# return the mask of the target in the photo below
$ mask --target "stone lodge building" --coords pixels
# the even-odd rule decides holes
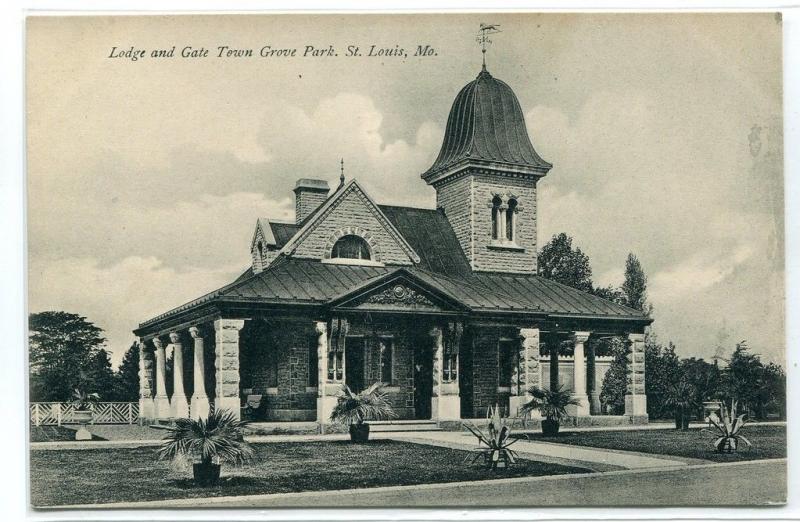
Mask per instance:
[[[508,85],[492,76],[485,68],[455,96],[440,153],[431,167],[420,177],[437,192],[435,210],[381,205],[354,179],[330,191],[326,181],[300,178],[295,185],[296,221],[291,224],[258,217],[251,243],[252,266],[230,284],[140,324],[140,414],[147,419],[206,416],[211,407],[237,413],[249,402],[249,415],[269,421],[317,421],[323,429],[344,383],[357,391],[381,380],[400,419],[429,419],[444,427],[458,426],[461,418],[480,418],[496,403],[513,416],[533,385],[566,385],[581,403],[572,412],[582,424],[647,422],[645,390],[644,328],[652,321],[637,311],[537,276],[537,185],[553,167],[533,149],[518,100]],[[627,397],[624,416],[600,415],[599,390],[609,359],[595,356],[599,339],[622,335],[629,345]],[[168,390],[166,350],[171,343],[174,363]]]

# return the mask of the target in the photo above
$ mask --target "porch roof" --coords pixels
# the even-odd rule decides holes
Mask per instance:
[[[610,319],[625,319],[641,322],[650,322],[641,312],[535,275],[480,273],[452,276],[434,272],[417,267],[361,266],[330,264],[314,260],[283,257],[262,272],[254,274],[249,269],[230,284],[140,324],[139,329],[149,329],[163,321],[206,304],[216,302],[288,305],[307,304],[323,306],[368,285],[377,284],[398,274],[403,274],[463,305],[465,309],[476,313],[507,312],[527,313],[546,316]]]

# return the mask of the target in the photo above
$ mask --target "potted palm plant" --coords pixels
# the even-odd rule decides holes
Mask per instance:
[[[579,402],[572,396],[571,392],[564,390],[562,385],[552,390],[538,387],[531,388],[529,392],[532,397],[530,401],[522,406],[520,410],[521,414],[527,414],[534,410],[538,410],[543,418],[541,425],[543,435],[547,437],[553,437],[558,435],[561,422],[569,418],[566,408],[572,405],[579,406]]]
[[[92,406],[98,402],[100,398],[97,393],[88,393],[84,390],[76,388],[73,393],[73,397],[69,404],[73,409],[72,416],[75,421],[79,424],[79,428],[76,433],[75,440],[91,440],[92,435],[85,426],[92,421],[93,417]]]
[[[354,393],[346,384],[342,384],[342,392],[330,416],[331,421],[349,426],[349,431],[352,442],[366,442],[369,437],[370,426],[366,421],[371,420],[384,420],[397,417],[383,390],[384,383],[376,382],[360,393]]]
[[[682,379],[676,383],[669,387],[667,395],[664,402],[666,406],[673,408],[675,415],[676,430],[688,430],[689,426],[689,414],[696,405],[695,397],[696,395],[696,390],[694,386]]]
[[[238,420],[230,410],[221,410],[209,415],[207,419],[178,418],[173,426],[165,427],[168,432],[158,453],[160,459],[188,458],[193,463],[193,476],[195,484],[199,486],[213,486],[219,481],[221,464],[226,463],[238,466],[249,462],[253,457],[253,447],[243,439],[242,429],[248,422]]]

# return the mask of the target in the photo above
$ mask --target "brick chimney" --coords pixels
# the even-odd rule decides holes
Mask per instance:
[[[326,200],[330,189],[328,183],[323,180],[303,178],[298,180],[294,189],[296,206],[296,223],[300,223]]]

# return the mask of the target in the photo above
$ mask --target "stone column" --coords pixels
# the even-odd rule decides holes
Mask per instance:
[[[215,336],[216,342],[215,350],[216,390],[215,411],[230,410],[238,420],[240,416],[239,365],[239,331],[244,325],[244,320],[230,319],[219,319],[214,321]]]
[[[596,381],[596,346],[594,342],[590,342],[586,344],[586,367],[587,389],[587,394],[589,402],[590,415],[599,415],[601,412],[601,406]]]
[[[590,411],[587,393],[586,374],[586,370],[584,352],[584,345],[590,336],[590,332],[576,332],[572,333],[572,338],[574,345],[574,359],[573,372],[574,376],[573,397],[579,401],[579,405],[575,407],[575,416],[588,416]]]
[[[158,419],[168,419],[171,415],[171,411],[169,399],[166,389],[166,360],[165,349],[163,343],[159,337],[155,337],[153,341],[156,351],[156,393],[154,403],[154,416]]]
[[[431,328],[430,333],[433,342],[432,361],[433,382],[431,402],[431,419],[437,421],[456,421],[460,419],[460,399],[458,378],[449,382],[444,382],[444,372],[445,342],[443,328],[437,325]],[[449,332],[451,336],[456,336],[455,327]],[[455,341],[451,338],[450,343]]]
[[[330,381],[328,378],[328,335],[327,323],[324,321],[315,321],[315,331],[317,335],[318,379],[317,416],[317,421],[321,432],[324,433],[325,425],[330,424],[330,417],[331,413],[338,401],[338,396],[341,389],[341,385]]]
[[[193,394],[191,400],[190,415],[195,420],[207,418],[210,410],[210,406],[205,387],[204,348],[204,340],[200,331],[197,327],[192,327],[188,330],[194,340],[193,359]]]
[[[139,382],[140,386],[139,395],[139,418],[142,420],[151,420],[155,418],[155,406],[153,396],[153,362],[146,347],[146,341],[140,337],[139,344]]]
[[[171,400],[172,418],[187,418],[189,415],[189,407],[184,388],[183,361],[182,342],[180,334],[172,331],[169,335],[171,343],[173,347],[173,392]]]
[[[648,418],[647,411],[647,403],[645,391],[645,355],[644,334],[629,334],[626,339],[629,346],[627,376],[627,392],[625,398],[625,415],[632,417],[635,422],[637,420],[647,422]]]
[[[507,206],[504,204],[498,207],[498,238],[501,242],[506,240],[506,216]]]
[[[520,407],[531,400],[532,396],[529,392],[531,387],[541,387],[541,375],[539,362],[540,354],[539,344],[540,340],[540,329],[528,328],[519,329],[520,344],[519,349],[519,360],[515,368],[516,372],[515,379],[512,383],[512,391],[509,400],[509,415],[518,415]],[[533,412],[532,416],[537,416],[539,412]]]

